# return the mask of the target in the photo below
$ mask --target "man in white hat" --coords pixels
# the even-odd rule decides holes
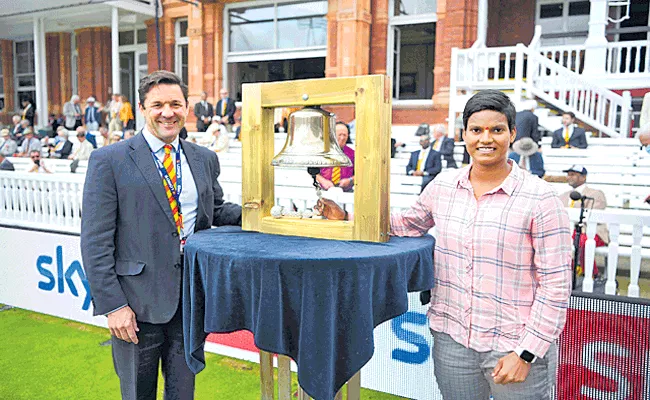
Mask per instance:
[[[539,148],[538,144],[532,139],[528,137],[523,137],[512,144],[512,151],[509,156],[509,158],[515,161],[520,167],[541,178],[545,175],[544,163],[540,153],[538,152]]]
[[[605,209],[607,205],[606,197],[603,191],[591,188],[586,185],[587,175],[587,171],[585,167],[581,165],[573,165],[563,172],[567,173],[567,182],[572,188],[560,195],[560,200],[565,207],[574,208],[580,208],[583,201],[586,209]],[[608,230],[606,224],[598,224],[595,238],[596,247],[606,246],[609,241]],[[580,260],[579,265],[584,268],[584,255],[585,245],[587,238],[585,229],[580,236],[580,252],[579,256]],[[580,193],[582,200],[572,200],[570,196],[573,191]],[[593,277],[598,277],[598,269],[594,260],[593,271]]]
[[[95,105],[95,98],[91,96],[86,100],[87,106],[84,113],[84,121],[86,130],[91,132],[99,130],[99,124],[101,120],[101,114],[99,109]]]

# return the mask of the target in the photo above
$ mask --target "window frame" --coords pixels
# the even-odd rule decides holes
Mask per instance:
[[[0,112],[4,112],[6,106],[4,88],[4,70],[1,56],[0,58],[0,101],[1,99],[0,108]]]
[[[430,13],[402,16],[395,16],[394,13],[395,0],[389,0],[389,20],[387,30],[387,41],[386,74],[391,78],[393,85],[395,81],[395,71],[394,64],[395,56],[394,52],[395,42],[395,27],[409,25],[415,25],[429,23],[437,24],[438,20],[437,13]],[[392,98],[392,104],[399,106],[429,106],[433,105],[433,99],[415,99],[401,100],[397,98]],[[435,58],[434,65],[435,67]]]
[[[36,93],[36,84],[35,79],[36,73],[35,56],[34,39],[27,39],[25,40],[17,40],[13,42],[14,75],[14,83],[15,111],[19,113],[22,109],[21,98],[21,93],[32,92]],[[34,72],[30,73],[18,73],[18,66],[17,47],[18,43],[26,43],[24,42],[31,43],[31,59],[33,63]],[[34,76],[34,86],[23,86],[19,85],[20,78],[26,76]],[[32,98],[32,102],[37,99]]]
[[[188,58],[186,62],[187,69],[188,73],[187,80],[189,80],[189,36],[181,36],[180,28],[181,22],[188,22],[188,17],[179,18],[174,21],[175,42],[174,55],[174,65],[175,73],[183,80],[186,85],[190,84],[185,81],[182,73],[183,63],[182,57],[183,47],[186,47],[188,51]]]

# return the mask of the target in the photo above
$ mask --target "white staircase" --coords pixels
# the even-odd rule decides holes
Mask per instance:
[[[610,137],[628,136],[630,127],[631,105],[631,97],[629,91],[620,95],[576,72],[542,54],[536,44],[542,31],[537,28],[535,37],[529,46],[521,45],[506,47],[459,49],[452,49],[449,116],[450,132],[458,113],[462,113],[466,102],[477,90],[494,89],[505,91],[517,106],[525,98],[534,99],[560,110],[573,112],[579,120]],[[536,114],[541,117],[540,124],[546,129],[551,131],[560,127],[560,123],[551,116],[548,111],[537,110]]]

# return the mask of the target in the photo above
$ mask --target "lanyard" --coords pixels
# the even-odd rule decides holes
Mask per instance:
[[[176,183],[176,187],[175,189],[173,183],[169,174],[153,151],[151,151],[154,161],[156,164],[172,195],[176,201],[178,207],[181,224],[181,230],[183,229],[182,222],[182,212],[180,199],[180,195],[182,191],[182,181],[181,154],[180,142],[176,154],[176,162],[175,160],[177,178]]]

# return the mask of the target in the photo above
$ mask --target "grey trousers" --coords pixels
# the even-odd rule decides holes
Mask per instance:
[[[138,321],[139,332],[137,334],[139,342],[137,346],[112,336],[112,346],[114,366],[120,381],[122,400],[156,400],[159,366],[162,362],[162,373],[164,380],[164,400],[190,400],[194,398],[195,376],[188,367],[185,360],[182,323],[182,305],[179,304],[178,309],[172,320],[165,324],[151,324]]]
[[[488,400],[492,394],[494,400],[546,400],[550,398],[551,389],[555,381],[556,346],[552,345],[544,358],[538,358],[531,366],[530,372],[523,383],[495,384],[491,374],[499,359],[510,353],[497,351],[479,352],[467,348],[458,343],[446,334],[432,331],[434,338],[434,345],[432,350],[435,377],[444,400]]]

